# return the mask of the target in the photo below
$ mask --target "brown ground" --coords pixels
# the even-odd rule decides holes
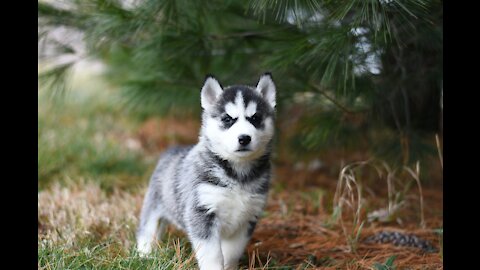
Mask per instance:
[[[305,264],[307,260],[314,261],[316,266],[322,269],[371,269],[371,266],[378,262],[385,262],[391,255],[397,255],[395,262],[397,269],[442,269],[442,259],[439,252],[433,253],[425,253],[416,248],[400,247],[389,244],[366,244],[361,241],[368,236],[383,230],[393,230],[415,235],[431,242],[436,248],[440,248],[439,237],[431,229],[442,227],[441,200],[442,190],[430,190],[424,192],[424,196],[426,208],[426,229],[421,228],[416,218],[409,218],[408,212],[401,216],[405,220],[402,226],[396,223],[385,224],[367,223],[361,232],[360,240],[356,253],[350,251],[344,234],[340,225],[326,226],[332,214],[329,209],[325,209],[326,199],[320,201],[320,206],[314,207],[311,199],[305,199],[304,190],[292,190],[274,193],[267,206],[268,216],[262,219],[258,225],[248,249],[250,255],[254,250],[262,262],[266,262],[269,258],[273,258],[282,264]],[[293,210],[283,215],[285,201],[292,203]],[[352,224],[351,219],[345,223],[347,231],[351,230]],[[328,189],[327,193],[334,193],[334,189]],[[412,210],[411,216],[415,216]]]

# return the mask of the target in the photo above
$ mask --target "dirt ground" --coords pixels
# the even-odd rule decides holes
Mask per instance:
[[[314,266],[320,269],[370,269],[376,263],[383,263],[391,256],[396,256],[395,265],[399,269],[443,269],[440,251],[432,253],[423,252],[420,248],[398,246],[388,243],[365,243],[364,240],[369,236],[382,231],[397,231],[406,234],[412,234],[430,242],[435,249],[440,250],[440,236],[432,230],[443,227],[442,214],[442,190],[435,188],[424,190],[425,215],[426,226],[422,229],[419,225],[415,210],[405,211],[401,215],[403,223],[392,222],[388,223],[366,223],[361,232],[356,252],[351,252],[341,226],[337,225],[328,226],[328,222],[331,217],[330,210],[326,209],[327,200],[330,196],[326,195],[318,206],[314,206],[310,197],[306,199],[304,195],[308,188],[298,190],[290,189],[273,194],[266,209],[269,215],[261,220],[258,225],[248,248],[250,254],[255,253],[259,261],[266,262],[270,257],[283,264],[296,265],[300,264]],[[282,208],[291,203],[293,209],[290,213],[282,214]],[[332,195],[336,190],[320,183],[318,184],[326,188],[325,192]],[[352,227],[352,221],[347,219],[344,225],[348,233]]]

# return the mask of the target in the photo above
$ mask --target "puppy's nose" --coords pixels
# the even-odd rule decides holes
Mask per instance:
[[[238,139],[239,140],[239,144],[243,146],[244,146],[248,145],[251,141],[251,137],[248,135],[240,135]]]

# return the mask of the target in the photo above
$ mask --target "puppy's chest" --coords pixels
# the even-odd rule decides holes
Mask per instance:
[[[253,193],[240,186],[226,187],[222,187],[209,184],[201,184],[198,188],[198,200],[200,205],[208,209],[209,212],[214,213],[220,222],[223,234],[230,234],[236,231],[241,226],[245,226],[250,220],[256,220],[262,211],[266,201],[266,195],[258,194]]]

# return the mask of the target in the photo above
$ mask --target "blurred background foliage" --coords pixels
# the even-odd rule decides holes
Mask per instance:
[[[260,73],[272,71],[278,90],[278,123],[286,138],[282,146],[288,153],[299,157],[317,153],[329,147],[339,147],[343,149],[364,149],[381,158],[406,165],[431,154],[436,154],[435,134],[442,134],[443,24],[443,1],[427,0],[266,0],[189,1],[174,0],[113,1],[109,0],[71,0],[67,1],[39,1],[38,9],[39,80],[52,97],[62,96],[68,86],[68,76],[72,67],[82,59],[100,60],[105,66],[104,78],[118,90],[121,97],[116,104],[129,110],[129,114],[142,119],[154,116],[197,117],[200,111],[199,92],[206,74],[214,74],[224,85],[239,84],[256,84]],[[64,31],[62,37],[71,36],[72,40],[57,37],[55,31]],[[99,160],[91,166],[106,166],[105,161]],[[142,168],[128,168],[139,174]]]

